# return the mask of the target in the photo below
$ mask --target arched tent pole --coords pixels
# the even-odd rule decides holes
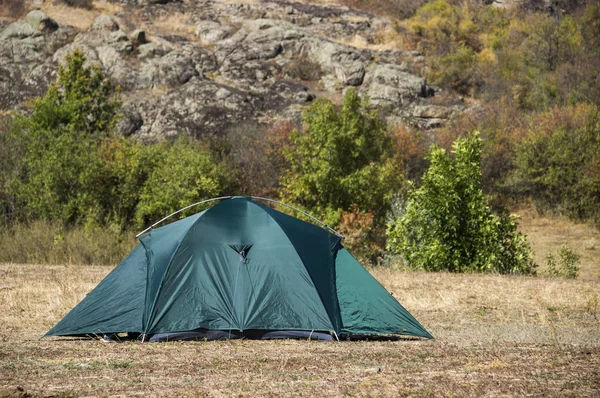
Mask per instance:
[[[326,229],[342,239],[346,237],[315,217],[295,207],[276,200],[271,199],[262,197],[254,196],[245,196],[252,199],[256,199],[274,203],[290,208],[306,216],[315,221],[326,228]],[[225,196],[221,197],[213,198],[198,202],[190,205],[176,211],[172,213],[160,220],[156,222],[149,227],[144,230],[136,235],[136,239],[137,238],[169,218],[190,208],[198,205],[214,201],[227,199],[231,199],[233,196]]]
[[[213,198],[192,204],[176,211],[172,213],[160,220],[156,222],[149,227],[144,230],[136,235],[136,239],[137,238],[159,224],[171,217],[177,214],[190,208],[201,204],[206,203],[213,201],[227,199],[231,198],[231,196],[225,196],[221,197]]]

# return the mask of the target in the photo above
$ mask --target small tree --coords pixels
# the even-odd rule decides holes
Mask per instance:
[[[561,277],[563,276],[568,279],[576,279],[580,268],[578,265],[581,256],[573,252],[565,244],[558,250],[558,260],[552,253],[548,253],[546,258],[547,262],[547,271],[550,276],[555,277]]]
[[[443,149],[433,146],[430,150],[429,156],[430,166],[423,178],[421,187],[410,189],[404,212],[397,220],[388,223],[388,249],[403,256],[409,265],[415,268],[430,271],[448,270],[454,272],[476,271],[483,272],[518,273],[534,273],[534,267],[531,261],[531,253],[524,236],[516,231],[516,223],[506,214],[496,215],[492,213],[481,188],[481,140],[477,132],[456,140],[453,145],[454,158],[447,155]]]
[[[32,116],[17,118],[14,125],[15,139],[24,146],[20,176],[12,181],[12,187],[24,204],[30,218],[59,219],[66,223],[76,223],[82,221],[97,223],[104,217],[103,203],[106,199],[106,172],[100,154],[100,146],[103,140],[112,134],[120,104],[117,100],[117,93],[112,85],[97,68],[84,68],[85,58],[81,52],[76,51],[66,57],[66,64],[58,68],[58,81],[50,85],[46,94],[35,101]]]
[[[285,156],[290,165],[289,171],[282,177],[283,199],[291,203],[295,203],[307,209],[330,225],[337,225],[343,212],[349,210],[354,203],[360,211],[373,213],[381,217],[389,205],[393,191],[401,177],[394,168],[391,159],[391,142],[386,133],[386,126],[373,111],[369,110],[367,101],[361,101],[354,89],[349,89],[344,98],[343,106],[339,109],[327,99],[320,99],[314,102],[304,116],[305,128],[304,132],[294,131],[291,136],[292,149],[285,151]]]

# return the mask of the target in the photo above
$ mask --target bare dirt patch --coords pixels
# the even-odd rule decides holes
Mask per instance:
[[[372,272],[437,338],[432,341],[359,342],[324,343],[304,341],[247,341],[144,344],[136,342],[108,344],[92,340],[38,339],[113,268],[105,266],[60,266],[3,264],[0,270],[0,396],[110,396],[117,395],[136,396],[463,396],[595,396],[600,390],[600,315],[589,307],[589,299],[600,291],[600,282],[524,277],[412,273],[377,269]]]

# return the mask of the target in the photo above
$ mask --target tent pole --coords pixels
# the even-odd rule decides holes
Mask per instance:
[[[287,207],[297,211],[317,222],[331,232],[332,232],[336,235],[341,238],[346,238],[342,234],[330,227],[325,223],[313,216],[295,207],[285,203],[275,200],[267,198],[255,196],[249,196],[250,198],[255,199],[264,200],[270,202],[276,203]]]
[[[288,204],[272,199],[262,197],[254,196],[248,196],[249,198],[254,199],[263,200],[268,202],[272,202],[292,209],[306,216],[315,221],[337,236],[343,239],[345,236],[340,233],[329,226],[325,223],[313,216],[302,210]],[[155,226],[161,223],[169,218],[190,208],[198,205],[214,201],[228,199],[232,198],[232,196],[223,196],[221,197],[213,198],[198,202],[185,207],[174,212],[156,222],[149,227],[144,230],[136,235],[136,239],[137,238],[153,228]]]
[[[195,203],[178,210],[177,211],[172,213],[160,220],[156,222],[149,227],[144,230],[136,235],[136,239],[137,238],[146,232],[167,219],[183,211],[195,206],[213,201],[226,199],[230,199],[232,197],[230,196],[224,196],[222,197],[212,198],[210,199]]]

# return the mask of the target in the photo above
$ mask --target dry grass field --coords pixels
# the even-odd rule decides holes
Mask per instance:
[[[440,273],[407,273],[378,269],[372,272],[437,338],[431,341],[340,342],[280,341],[184,342],[154,344],[133,342],[109,344],[91,340],[45,339],[39,338],[111,270],[109,266],[60,266],[3,264],[0,270],[0,397],[55,396],[467,396],[600,396],[600,310],[598,302],[600,282],[596,280],[575,280],[487,275],[460,275]]]

